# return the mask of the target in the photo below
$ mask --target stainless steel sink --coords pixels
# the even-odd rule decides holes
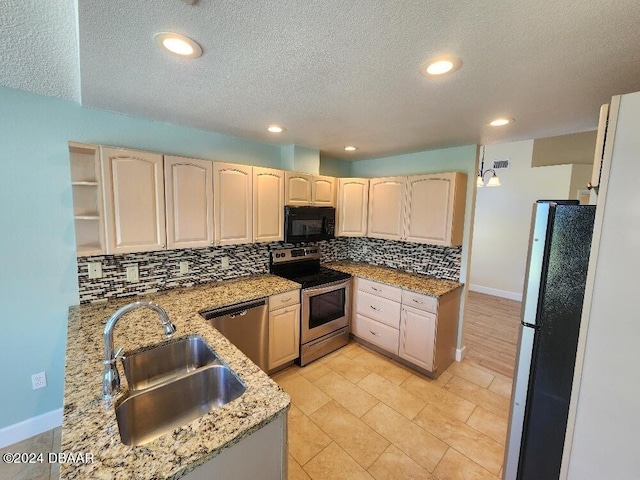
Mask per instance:
[[[171,380],[209,364],[221,364],[220,360],[209,346],[201,337],[194,335],[190,336],[147,350],[123,357],[122,361],[130,392],[145,389]]]
[[[123,360],[129,390],[115,402],[115,412],[122,442],[127,445],[134,446],[145,444],[195,419],[240,397],[246,391],[246,386],[228,366],[224,365],[210,347],[201,337],[194,335],[127,356]]]

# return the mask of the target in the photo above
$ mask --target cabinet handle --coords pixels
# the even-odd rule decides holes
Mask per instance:
[[[380,311],[380,309],[375,307],[371,305],[370,304],[370,308],[376,311]]]
[[[371,286],[371,289],[377,292],[379,292],[382,290],[375,287]]]
[[[376,333],[370,330],[370,333],[375,336],[381,336],[381,334],[377,333]]]
[[[291,298],[293,297],[290,297],[286,299],[282,299],[281,302],[282,303],[287,302],[293,299]]]
[[[423,301],[419,301],[415,299],[413,299],[413,302],[420,304],[421,304],[425,303]]]

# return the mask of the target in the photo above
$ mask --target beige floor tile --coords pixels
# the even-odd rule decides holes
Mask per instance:
[[[314,423],[297,408],[293,405],[289,411],[288,424],[288,432],[289,452],[300,465],[304,465],[327,446],[331,443],[331,439]]]
[[[491,384],[488,389],[493,392],[510,399],[512,391],[512,384],[513,380],[510,378],[502,376],[496,376],[496,377]]]
[[[294,365],[278,372],[270,376],[276,383],[280,384],[280,382],[291,378],[295,378],[299,376],[300,367]]]
[[[505,445],[508,425],[508,421],[505,419],[485,410],[484,408],[477,406],[466,423],[477,430],[503,445]]]
[[[288,471],[287,480],[310,480],[310,478],[296,460],[290,455],[288,457]]]
[[[448,448],[446,444],[428,432],[404,417],[383,403],[379,403],[362,417],[362,420],[401,450],[412,459],[428,471],[432,472]]]
[[[322,363],[313,362],[301,368],[298,371],[299,374],[311,382],[313,382],[318,379],[330,372],[331,370]]]
[[[0,450],[0,455],[7,453],[24,453],[43,454],[43,461],[35,463],[7,463],[0,461],[0,478],[4,479],[21,480],[29,480],[42,479],[46,480],[50,478],[50,465],[47,461],[49,452],[52,452],[53,430],[49,430],[40,434],[17,443],[8,446]]]
[[[340,349],[340,353],[348,358],[352,359],[360,355],[366,351],[363,347],[362,347],[356,342],[352,341],[346,346]]]
[[[456,418],[464,422],[468,419],[475,407],[475,404],[457,395],[446,390],[436,383],[438,381],[429,380],[413,375],[400,386],[404,389],[423,399],[428,403],[436,406]]]
[[[310,419],[320,427],[336,443],[365,469],[369,467],[389,445],[388,441],[377,433],[370,427],[338,404],[332,401],[311,415]]]
[[[370,370],[361,364],[343,355],[340,355],[328,360],[325,365],[351,382],[356,383],[364,378],[372,372]]]
[[[447,369],[453,374],[463,378],[466,380],[484,388],[488,388],[494,379],[495,376],[478,367],[466,362],[455,362]]]
[[[314,480],[370,480],[373,478],[351,457],[335,443],[332,443],[316,456],[303,467],[306,473]]]
[[[445,389],[466,399],[503,418],[508,419],[510,403],[509,399],[503,396],[483,388],[460,377],[455,376],[445,385]]]
[[[452,448],[450,448],[446,453],[434,472],[439,480],[498,480],[498,478],[474,462]]]
[[[358,418],[363,415],[379,402],[377,399],[356,385],[345,379],[335,372],[332,371],[314,382],[317,387]]]
[[[494,474],[498,474],[502,465],[504,453],[504,446],[464,423],[447,415],[446,413],[431,405],[427,405],[415,418],[414,422],[435,436]]]
[[[390,445],[371,466],[367,471],[377,480],[437,480],[437,479],[400,450],[393,445]]]
[[[390,359],[372,351],[365,351],[354,359],[355,362],[360,364],[392,383],[399,385],[405,381],[411,374],[403,368],[390,362]]]
[[[443,387],[453,376],[453,374],[447,369],[446,371],[442,372],[438,378],[434,380],[431,380],[437,385]],[[413,374],[421,378],[423,377],[418,374]]]
[[[324,393],[308,380],[301,375],[297,374],[295,375],[287,376],[283,378],[279,377],[274,379],[291,397],[293,404],[299,408],[305,415],[309,415],[330,401],[332,399]]]
[[[414,418],[417,413],[425,406],[426,402],[422,399],[418,397],[397,385],[374,373],[372,373],[359,382],[357,385],[372,395],[409,419]]]

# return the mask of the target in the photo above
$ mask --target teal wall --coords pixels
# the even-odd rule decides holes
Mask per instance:
[[[78,303],[73,214],[67,141],[71,140],[90,143],[114,145],[217,160],[277,168],[281,167],[280,148],[203,131],[81,107],[75,103],[0,87],[0,219],[2,223],[0,246],[2,257],[0,280],[0,366],[3,384],[2,405],[0,409],[0,429],[62,406],[67,314],[68,306]],[[48,387],[33,391],[31,387],[31,374],[45,370],[47,374]],[[100,379],[86,379],[96,382]]]
[[[344,161],[330,157],[325,156],[321,156],[320,161],[319,174],[324,175],[338,177],[351,177],[351,166],[352,162],[348,161]]]

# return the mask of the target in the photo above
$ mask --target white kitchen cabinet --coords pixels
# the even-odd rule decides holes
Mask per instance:
[[[285,174],[285,205],[305,206],[312,204],[312,175],[310,174],[286,171]]]
[[[253,242],[253,220],[252,216],[253,206],[252,195],[253,171],[251,166],[214,162],[214,197],[215,231],[216,245],[228,245],[249,243]]]
[[[341,178],[338,182],[337,213],[337,236],[360,237],[367,235],[367,221],[369,180],[360,178]]]
[[[336,178],[327,176],[313,175],[312,178],[312,195],[311,204],[317,206],[330,206],[335,207],[336,203]]]
[[[164,156],[164,170],[166,202],[167,245],[168,249],[206,247],[214,244],[213,184],[213,162],[204,160],[172,156]]]
[[[300,339],[300,298],[299,289],[270,297],[269,302],[269,364],[268,369],[272,370],[294,360],[299,357]]]
[[[406,188],[406,209],[404,231],[403,237],[405,241],[445,246],[460,246],[462,242],[462,237],[464,225],[464,214],[466,199],[466,175],[458,171],[438,174],[416,175],[407,177]]]
[[[368,219],[368,237],[396,240],[403,240],[405,192],[406,177],[387,177],[370,179]]]
[[[106,147],[100,147],[100,152],[104,193],[107,254],[114,254],[166,249],[165,211],[163,155],[153,153]]]
[[[257,167],[253,167],[253,242],[269,242],[282,241],[284,237],[284,190],[285,180],[284,171],[280,170]]]
[[[433,367],[435,343],[436,315],[410,307],[402,305],[401,317],[399,345],[399,356],[404,359],[429,371],[433,371]]]

